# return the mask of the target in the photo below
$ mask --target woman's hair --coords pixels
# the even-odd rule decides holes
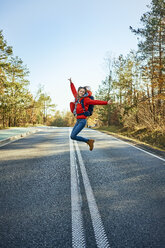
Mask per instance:
[[[85,89],[85,93],[88,93],[86,92],[91,90],[90,86],[83,86],[85,87],[80,86],[78,89],[78,91],[82,89]]]
[[[91,91],[91,87],[89,86],[84,86],[84,89],[85,87],[87,91]]]
[[[88,92],[86,91],[90,91],[90,87],[88,86],[83,86],[85,87],[80,86],[78,89],[77,95],[79,99],[79,97],[78,92],[82,89],[86,90],[85,91],[84,95],[87,95]]]
[[[78,93],[81,89],[84,89],[85,91],[85,93],[86,95],[87,91],[86,87],[81,87],[81,85],[78,89]]]

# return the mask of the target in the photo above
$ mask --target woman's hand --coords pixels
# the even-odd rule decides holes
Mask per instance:
[[[112,104],[112,100],[108,100],[107,104],[109,105]]]
[[[71,84],[72,82],[71,78],[67,79],[70,81]]]

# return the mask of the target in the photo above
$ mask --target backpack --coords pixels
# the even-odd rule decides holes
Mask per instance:
[[[84,99],[82,99],[81,102],[80,102],[84,111],[84,113],[80,114],[76,114],[79,116],[80,115],[91,116],[93,113],[94,105],[89,105],[87,112],[86,110],[85,112]],[[94,100],[94,97],[93,96],[89,96],[90,99],[93,100]]]
[[[93,113],[94,105],[89,105],[87,112],[86,110],[85,112],[84,99],[82,99],[81,102],[80,101],[82,107],[84,111],[84,113],[78,114],[76,115],[78,116],[83,115],[87,116],[91,116]],[[71,102],[70,105],[71,112],[73,113],[75,107],[75,103]],[[93,100],[94,100],[94,97],[93,96],[89,96],[90,99]]]

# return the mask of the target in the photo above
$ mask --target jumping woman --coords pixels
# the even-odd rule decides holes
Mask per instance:
[[[72,130],[71,135],[71,139],[87,143],[89,146],[90,151],[92,151],[94,146],[94,141],[93,139],[89,139],[79,136],[77,136],[80,131],[85,127],[87,121],[86,118],[91,115],[90,114],[88,110],[90,104],[91,105],[104,105],[111,104],[111,100],[107,101],[94,100],[90,99],[92,94],[92,92],[88,90],[87,86],[83,87],[79,87],[77,91],[71,79],[69,79],[70,83],[71,90],[75,98],[75,102],[71,102],[70,105],[71,110],[76,117],[77,119],[77,121],[75,125]]]

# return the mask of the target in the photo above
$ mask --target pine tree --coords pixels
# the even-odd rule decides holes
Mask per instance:
[[[5,103],[4,105],[4,100],[3,102],[6,92],[6,86],[7,80],[6,71],[8,70],[9,66],[8,59],[9,57],[12,53],[12,48],[11,46],[7,46],[7,42],[4,39],[4,37],[2,33],[2,30],[0,30],[0,120],[2,120],[3,124],[4,127],[5,123],[5,115],[7,111],[8,107]]]
[[[142,63],[143,75],[143,79],[147,86],[147,95],[151,113],[155,122],[159,122],[160,117],[164,118],[165,111],[164,107],[165,107],[165,74],[165,4],[164,0],[152,0],[151,4],[152,5],[148,6],[150,10],[141,17],[141,22],[143,27],[136,30],[131,27],[130,28],[135,34],[142,37],[138,44],[139,48],[139,51]]]
[[[0,30],[0,94],[4,94],[3,93],[5,86],[6,75],[5,72],[8,68],[8,59],[9,57],[12,53],[12,48],[11,46],[7,46],[7,42],[4,39],[4,37],[2,33],[2,30]]]

